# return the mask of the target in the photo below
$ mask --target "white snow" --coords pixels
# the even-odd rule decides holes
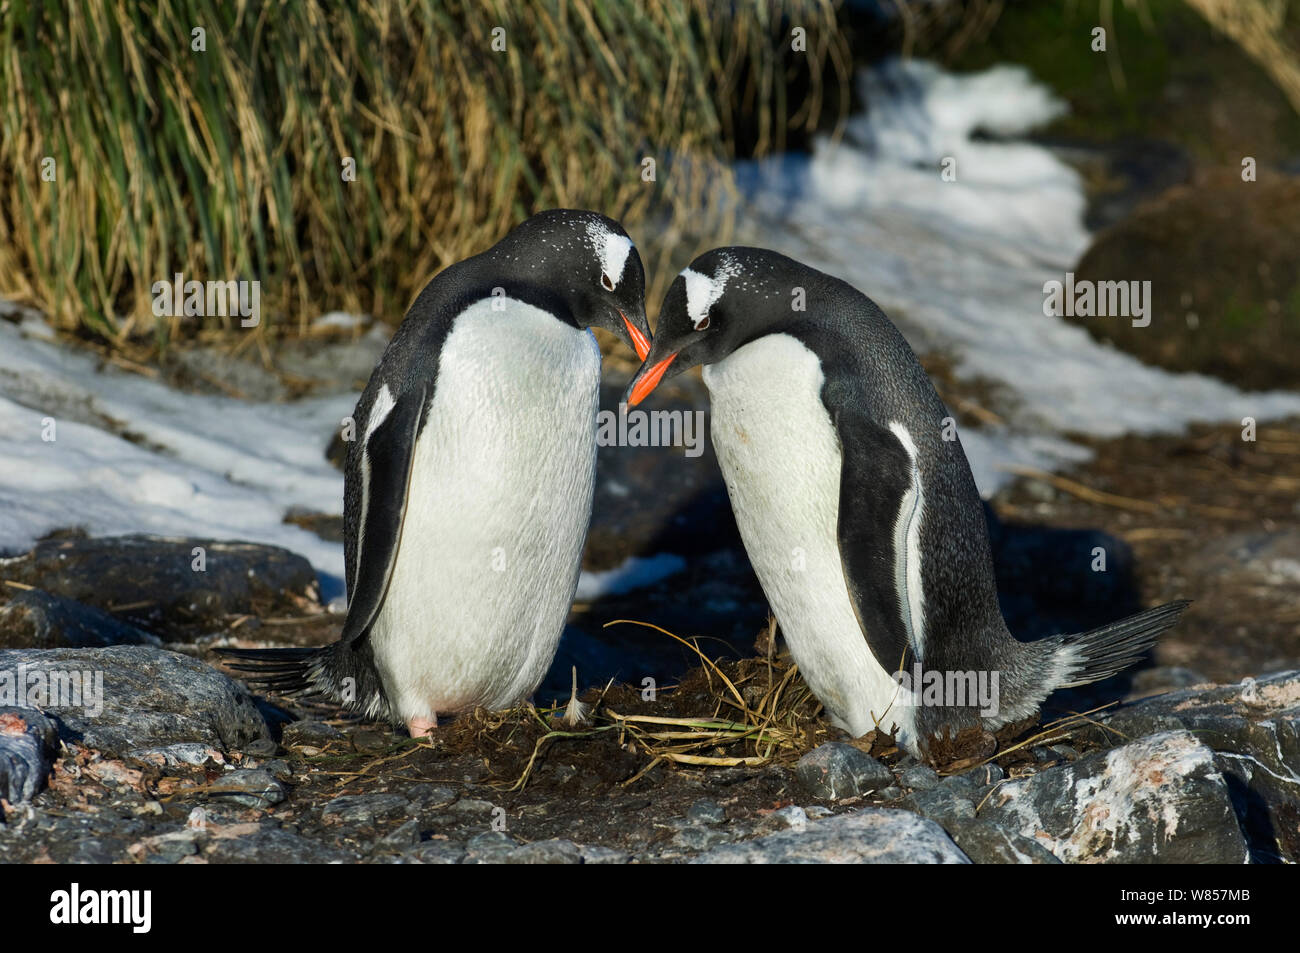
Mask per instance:
[[[98,369],[92,356],[23,337],[13,325],[0,320],[0,519],[0,549],[12,552],[28,548],[37,537],[56,529],[78,526],[95,535],[142,533],[248,540],[282,546],[306,556],[321,575],[327,599],[339,593],[343,576],[343,548],[282,520],[292,505],[331,514],[341,512],[342,476],[325,459],[324,450],[342,419],[353,412],[355,394],[276,405],[181,393],[159,382],[112,368]]]
[[[582,572],[575,596],[577,601],[590,602],[605,596],[621,594],[651,585],[684,570],[686,565],[685,560],[680,556],[672,554],[660,554],[648,557],[630,557],[617,567],[606,571]]]

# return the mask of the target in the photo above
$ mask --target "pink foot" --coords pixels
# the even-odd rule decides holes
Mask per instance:
[[[407,720],[407,725],[410,736],[414,738],[424,737],[430,735],[437,726],[436,714],[431,718],[415,717]]]

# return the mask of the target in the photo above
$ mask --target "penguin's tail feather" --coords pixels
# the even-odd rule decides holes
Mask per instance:
[[[1085,633],[1060,636],[1047,642],[1056,644],[1052,647],[1058,663],[1062,665],[1061,680],[1056,683],[1057,688],[1074,687],[1105,679],[1136,663],[1155,643],[1160,635],[1178,622],[1190,601],[1180,600],[1149,609]]]
[[[216,653],[225,660],[226,667],[237,674],[251,687],[288,696],[321,693],[313,676],[313,669],[319,667],[324,648],[290,648],[241,649],[235,648],[216,649]]]
[[[322,697],[372,718],[392,718],[390,709],[377,673],[369,656],[368,645],[361,653],[341,641],[316,648],[300,647],[253,649],[223,648],[215,651],[226,661],[226,666],[252,688],[288,697],[307,696]]]

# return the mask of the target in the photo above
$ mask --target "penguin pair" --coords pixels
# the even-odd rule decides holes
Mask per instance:
[[[346,458],[344,516],[348,608],[341,639],[324,649],[225,650],[251,682],[284,693],[316,693],[371,716],[406,725],[413,737],[429,733],[440,713],[508,707],[531,695],[551,665],[577,584],[594,491],[600,355],[591,326],[613,331],[643,358],[649,349],[643,264],[630,238],[618,222],[590,211],[550,210],[526,220],[491,249],[439,272],[415,300],[368,381],[353,416],[358,434]]]
[[[593,495],[600,356],[589,327],[601,326],[623,338],[644,362],[628,389],[636,405],[664,378],[702,364],[713,406],[713,437],[743,541],[799,667],[835,723],[857,736],[880,726],[917,754],[926,737],[974,725],[992,727],[1032,715],[1052,689],[1101,679],[1134,662],[1179,615],[1185,603],[1161,607],[1092,632],[1021,644],[1008,633],[998,608],[988,536],[978,495],[959,441],[943,439],[944,407],[906,342],[875,305],[848,285],[769,251],[724,248],[699,257],[669,288],[652,345],[645,315],[643,268],[632,242],[618,223],[592,212],[556,210],[530,218],[489,251],[445,269],[422,291],[385,352],[356,408],[357,439],[345,467],[345,550],[349,605],[341,640],[322,649],[227,650],[261,685],[284,692],[312,692],[425,735],[442,713],[509,706],[531,695],[551,663],[576,586]],[[958,704],[923,705],[894,675],[916,669],[1000,676],[997,713]],[[796,289],[806,308],[791,309]]]
[[[699,365],[711,399],[711,434],[743,543],[798,668],[834,723],[856,736],[881,728],[914,755],[924,754],[931,738],[973,728],[989,730],[1035,715],[1051,691],[1104,679],[1135,662],[1182,615],[1186,601],[1164,605],[1086,633],[1020,643],[1008,631],[999,607],[987,526],[972,473],[945,407],[903,336],[871,300],[846,283],[769,250],[735,247],[706,252],[675,279],[664,299],[649,354],[629,386],[628,401],[637,405],[663,380]]]

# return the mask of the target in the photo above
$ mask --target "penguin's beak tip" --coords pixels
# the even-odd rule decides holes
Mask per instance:
[[[644,361],[650,350],[650,343],[646,335],[629,320],[624,312],[618,311],[629,334],[633,346],[639,360]]]
[[[663,377],[666,371],[678,355],[674,353],[663,360],[647,368],[644,366],[633,379],[627,395],[627,403],[631,406],[636,406],[655,389]]]

